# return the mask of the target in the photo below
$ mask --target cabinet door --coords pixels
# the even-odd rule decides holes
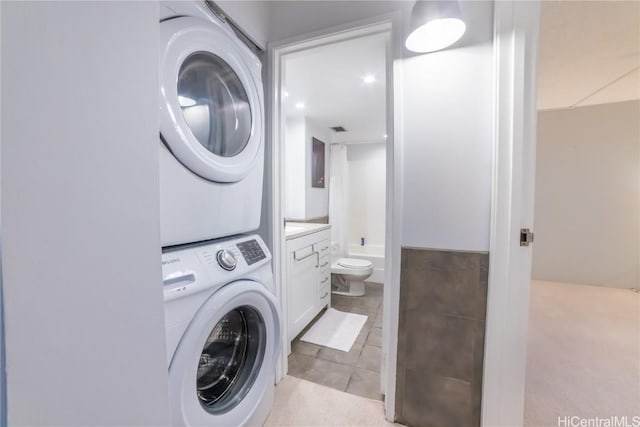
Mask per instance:
[[[289,254],[288,287],[288,292],[289,340],[295,338],[314,317],[317,312],[317,292],[316,288],[317,274],[316,270],[317,260],[317,254],[313,251],[311,246]]]

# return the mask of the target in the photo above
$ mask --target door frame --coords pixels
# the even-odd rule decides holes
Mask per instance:
[[[522,194],[522,181],[514,182],[515,174],[522,180],[524,167],[531,169],[534,164],[536,112],[535,98],[537,49],[540,1],[525,2],[506,0],[494,3],[494,155],[490,250],[489,286],[487,310],[481,422],[482,426],[521,425],[523,421],[525,371],[530,271],[530,249],[528,253],[529,267],[514,264],[514,257],[522,254],[523,249],[516,244],[521,226],[531,226],[532,217],[533,185],[532,178],[526,183],[529,194]],[[281,177],[280,116],[280,62],[283,54],[348,38],[347,33],[379,24],[391,24],[391,59],[388,63],[387,88],[387,125],[389,138],[387,148],[387,200],[383,347],[389,351],[383,358],[381,378],[385,396],[385,417],[392,421],[395,415],[395,396],[399,303],[401,207],[401,94],[401,15],[397,13],[375,19],[317,32],[268,45],[267,93],[271,114],[267,121],[267,147],[271,146],[271,194],[274,204],[268,212],[274,259],[274,270],[280,301],[284,297],[281,285],[287,261],[283,256],[284,224],[280,219],[282,210]],[[287,371],[286,355],[278,366],[280,376]],[[286,319],[283,319],[283,339],[286,347]],[[522,286],[512,287],[509,282],[517,278]],[[527,166],[522,163],[523,152],[529,155]],[[532,202],[522,207],[524,195]]]
[[[385,416],[389,421],[395,418],[396,371],[399,307],[401,204],[401,153],[400,100],[399,91],[401,87],[400,58],[402,50],[401,37],[402,16],[399,11],[268,44],[266,91],[270,115],[267,119],[267,146],[271,155],[270,170],[266,179],[271,181],[266,194],[274,201],[268,213],[269,229],[267,233],[272,240],[273,266],[278,298],[282,306],[282,351],[276,375],[279,382],[288,370],[287,353],[288,335],[285,303],[287,299],[286,288],[282,286],[287,265],[284,226],[283,156],[284,150],[282,142],[284,119],[281,115],[282,65],[283,57],[288,54],[365,36],[383,33],[388,33],[386,72],[386,120],[387,134],[386,167],[385,270],[385,280],[383,296],[383,336],[381,372],[381,391],[388,397],[384,402]]]
[[[481,424],[485,426],[523,426],[527,335],[531,273],[531,248],[519,246],[520,228],[533,228],[533,207],[535,175],[537,54],[540,13],[540,0],[529,1],[507,0],[494,2],[494,139],[493,196],[491,222],[489,282],[487,305]]]

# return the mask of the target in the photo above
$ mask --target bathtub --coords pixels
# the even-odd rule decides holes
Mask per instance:
[[[385,254],[384,245],[371,245],[367,244],[363,246],[356,244],[349,244],[348,258],[365,259],[373,263],[374,270],[373,274],[366,280],[367,282],[384,283],[384,270],[385,260],[384,256]]]

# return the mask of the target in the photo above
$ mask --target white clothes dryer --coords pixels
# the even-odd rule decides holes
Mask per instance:
[[[206,244],[195,245],[163,253],[162,257],[170,394],[172,426],[233,426],[262,425],[273,405],[276,362],[280,347],[280,317],[270,265],[271,257],[263,241],[256,235],[245,235]]]
[[[213,239],[252,231],[259,227],[261,210],[264,160],[264,101],[260,62],[256,55],[236,37],[231,28],[212,14],[204,2],[189,1],[161,3],[160,42],[160,200],[161,240],[164,247]]]

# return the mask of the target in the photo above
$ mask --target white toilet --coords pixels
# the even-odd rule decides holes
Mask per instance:
[[[373,271],[373,265],[370,261],[361,259],[347,258],[333,256],[337,251],[334,243],[332,247],[331,280],[331,285],[332,293],[337,295],[354,296],[361,296],[365,295],[365,286],[364,281],[372,275]]]

